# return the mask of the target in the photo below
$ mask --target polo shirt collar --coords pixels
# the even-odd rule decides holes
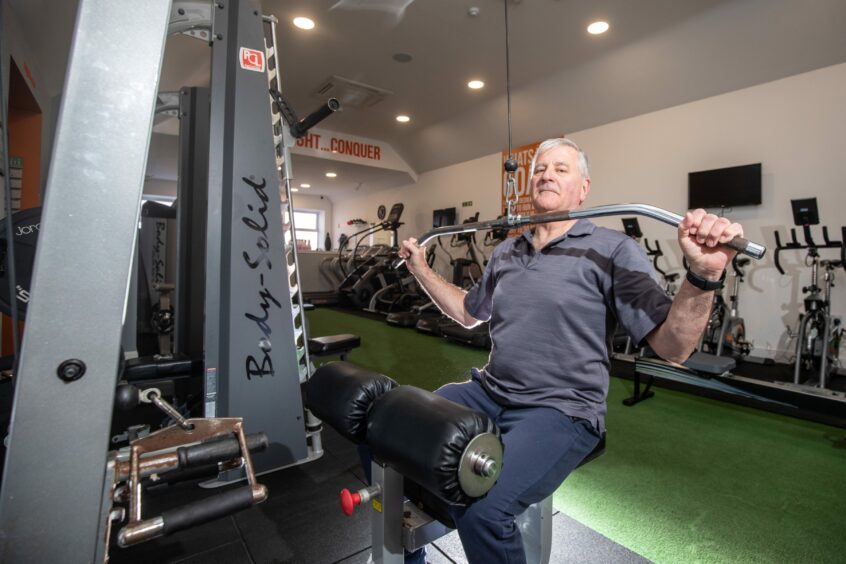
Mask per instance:
[[[569,237],[582,237],[592,234],[596,228],[596,225],[587,219],[582,218],[577,220],[575,224],[564,234],[551,241],[546,245],[548,246],[557,244],[565,240]],[[523,232],[522,236],[528,243],[531,247],[533,238],[533,229],[530,229]]]

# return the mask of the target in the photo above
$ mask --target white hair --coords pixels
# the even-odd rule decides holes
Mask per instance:
[[[562,146],[567,146],[572,148],[579,154],[579,167],[583,178],[590,179],[587,155],[576,143],[569,139],[565,138],[552,138],[544,141],[540,144],[531,162],[530,176],[534,175],[535,168],[538,157],[545,152],[555,147]]]

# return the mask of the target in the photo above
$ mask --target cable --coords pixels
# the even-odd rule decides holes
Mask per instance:
[[[509,27],[508,5],[509,0],[504,0],[505,21],[506,71],[506,86],[507,108],[508,147],[508,151],[509,159],[513,159],[512,146],[511,92],[510,69]]]
[[[504,0],[505,16],[506,70],[507,125],[508,133],[508,157],[504,164],[504,168],[506,175],[505,196],[506,208],[505,213],[510,222],[514,215],[514,209],[519,200],[517,195],[515,174],[518,169],[518,164],[514,157],[512,150],[511,88],[510,71],[509,21],[508,10],[508,4],[509,0]]]

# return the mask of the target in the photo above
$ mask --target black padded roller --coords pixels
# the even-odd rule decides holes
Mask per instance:
[[[313,414],[331,426],[342,435],[356,443],[361,443],[365,441],[367,430],[367,418],[373,403],[384,394],[397,386],[396,382],[384,375],[367,370],[347,362],[332,362],[320,367],[309,380],[306,389],[306,404]]]
[[[471,503],[476,497],[466,494],[459,482],[459,470],[464,452],[472,440],[482,434],[490,434],[500,439],[500,431],[489,417],[424,390],[409,386],[400,386],[381,397],[373,406],[368,420],[367,441],[374,457],[450,503],[463,505]]]

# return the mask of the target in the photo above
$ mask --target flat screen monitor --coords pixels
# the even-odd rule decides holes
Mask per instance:
[[[631,237],[638,238],[642,237],[642,232],[639,226],[638,218],[622,218],[623,225],[625,234]]]
[[[820,223],[817,203],[817,198],[809,198],[805,199],[799,199],[791,200],[791,204],[794,218],[794,222],[796,226],[813,225],[817,225]]]
[[[404,205],[401,203],[395,203],[392,207],[388,215],[387,222],[391,224],[397,224],[401,217],[404,210]]]
[[[742,206],[761,205],[761,163],[747,165],[695,172],[689,173],[689,208],[728,208]]]
[[[433,227],[435,228],[454,225],[456,220],[456,208],[452,207],[452,208],[439,209],[433,211]]]

